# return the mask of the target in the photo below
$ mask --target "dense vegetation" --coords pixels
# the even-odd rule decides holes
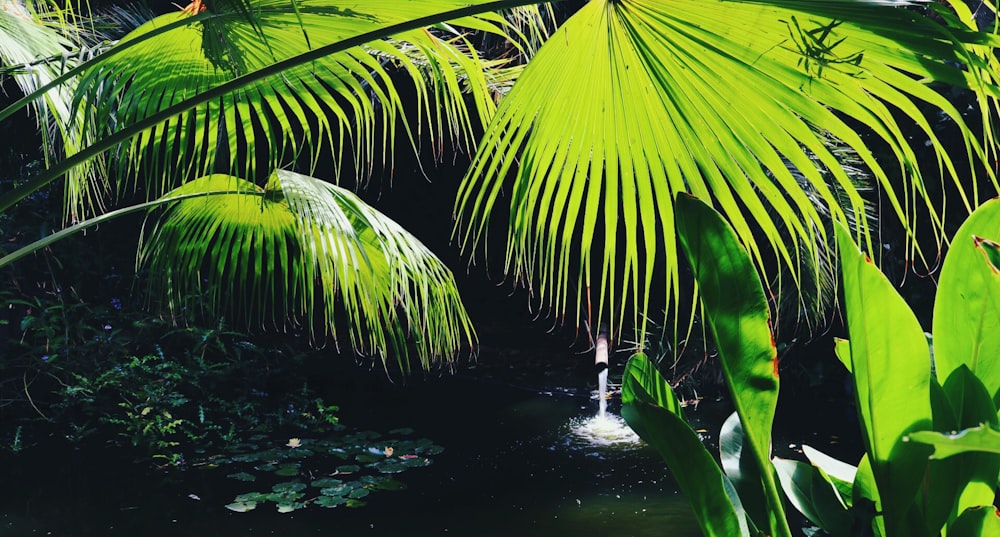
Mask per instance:
[[[455,186],[452,238],[468,257],[486,256],[553,318],[595,336],[603,324],[617,344],[640,352],[654,347],[651,326],[667,325],[666,352],[673,353],[694,331],[698,288],[711,294],[722,281],[685,282],[693,268],[682,263],[675,202],[691,193],[717,209],[749,256],[741,272],[759,272],[774,294],[761,307],[789,312],[808,328],[837,301],[837,237],[851,237],[880,262],[887,246],[922,271],[934,266],[953,229],[950,210],[969,214],[997,191],[995,116],[1000,90],[995,5],[954,0],[907,5],[866,0],[733,2],[597,0],[559,12],[520,1],[375,0],[348,9],[335,0],[223,0],[200,2],[158,16],[138,10],[85,11],[84,7],[13,0],[0,8],[0,61],[25,97],[0,110],[5,132],[24,108],[33,111],[41,150],[17,148],[5,156],[0,214],[10,285],[5,291],[7,339],[0,363],[1,404],[71,428],[74,435],[107,429],[174,466],[193,456],[180,446],[196,444],[235,450],[261,429],[336,430],[335,409],[296,374],[308,344],[329,344],[402,373],[439,365],[475,348],[477,336],[451,271],[433,250],[358,194],[374,174],[396,181],[422,179],[435,160],[470,159],[464,178]],[[734,528],[788,534],[767,448],[769,427],[751,427],[743,414],[767,497],[764,519],[734,515]],[[234,501],[235,511],[273,500],[288,509],[302,507],[297,485]],[[357,499],[380,483],[351,488],[316,485],[332,505]],[[894,535],[908,527],[877,515],[861,523],[875,533]],[[417,441],[397,466],[417,465],[436,449]],[[875,484],[899,494],[870,448]],[[396,173],[396,152],[417,154],[413,174]],[[27,423],[2,437],[11,450],[24,447]],[[902,230],[900,245],[883,241],[879,220]],[[893,496],[891,506],[869,493],[878,514],[913,500]],[[759,385],[733,392],[737,401]],[[259,397],[277,391],[289,399]]]

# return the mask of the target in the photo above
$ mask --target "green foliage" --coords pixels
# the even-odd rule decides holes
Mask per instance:
[[[702,304],[716,340],[740,342],[736,347],[720,344],[720,360],[746,362],[741,367],[723,366],[735,401],[755,400],[765,416],[735,414],[724,424],[720,440],[724,485],[717,485],[718,468],[703,463],[712,459],[693,432],[676,425],[684,422],[677,402],[654,366],[641,354],[630,359],[623,387],[623,415],[636,432],[662,453],[695,509],[706,535],[736,535],[713,524],[745,514],[751,534],[788,535],[783,513],[774,507],[785,501],[773,486],[779,481],[789,502],[826,533],[836,536],[870,535],[881,537],[918,536],[993,536],[1000,530],[1000,516],[994,516],[1000,461],[998,416],[995,401],[1000,385],[976,356],[996,356],[989,338],[1000,326],[991,320],[993,301],[979,299],[965,286],[973,285],[982,297],[1000,289],[1000,279],[980,238],[996,234],[995,218],[1000,218],[1000,200],[990,201],[975,212],[958,233],[942,270],[940,296],[964,296],[972,313],[946,324],[974,339],[962,348],[963,356],[940,356],[955,351],[935,348],[933,365],[927,339],[910,310],[868,257],[859,252],[844,227],[838,226],[850,342],[838,341],[836,354],[852,373],[865,452],[857,467],[834,459],[809,446],[803,446],[808,463],[769,457],[771,401],[777,383],[755,376],[753,364],[765,361],[767,345],[756,333],[767,328],[768,312],[760,284],[732,232],[706,204],[682,197],[677,200],[678,231],[700,286],[714,288]],[[764,441],[761,460],[752,442]],[[695,467],[702,479],[685,477]],[[748,425],[760,427],[756,435],[747,431]],[[986,380],[972,369],[978,365]]]
[[[778,389],[775,346],[770,331],[769,310],[759,281],[746,276],[754,273],[752,262],[739,244],[733,231],[716,211],[691,196],[679,196],[675,205],[681,244],[701,288],[706,319],[717,341],[724,374],[737,409],[721,442],[724,447],[723,473],[694,432],[675,425],[677,421],[683,422],[679,404],[654,366],[642,354],[631,358],[626,370],[643,373],[627,375],[623,385],[623,417],[642,438],[658,449],[676,476],[684,494],[691,500],[704,533],[708,535],[735,535],[734,528],[740,527],[740,535],[768,534],[790,536],[775,472],[770,463],[770,437]],[[727,527],[716,527],[716,520],[736,519]],[[690,465],[689,460],[703,461],[696,467]],[[679,477],[693,471],[694,475],[687,479]],[[660,397],[652,398],[645,393],[657,393]],[[714,508],[698,507],[700,503]]]
[[[232,445],[223,453],[202,459],[201,463],[212,468],[240,468],[244,471],[228,474],[230,478],[259,486],[274,482],[269,491],[241,493],[226,507],[232,511],[247,512],[266,502],[273,502],[282,514],[312,505],[327,508],[340,506],[361,507],[366,503],[361,499],[378,490],[400,490],[406,486],[392,476],[410,469],[431,465],[431,458],[444,450],[427,439],[404,438],[413,430],[397,429],[389,432],[389,438],[374,432],[351,433],[323,439],[292,438],[282,447],[267,447],[268,436],[256,435],[241,443]],[[290,477],[297,478],[291,482],[280,478]]]
[[[148,456],[168,464],[182,464],[196,455],[196,451],[232,444],[255,431],[306,429],[315,433],[337,429],[336,407],[321,400],[307,382],[301,369],[309,355],[284,345],[264,346],[252,343],[242,334],[221,327],[207,328],[192,324],[180,329],[169,321],[132,310],[116,299],[105,305],[76,300],[63,303],[44,296],[7,301],[3,306],[24,312],[19,324],[20,338],[3,358],[3,383],[22,388],[22,406],[33,411],[17,411],[14,389],[2,392],[9,408],[10,427],[32,421],[31,434],[18,434],[17,445],[25,447],[36,443],[48,429],[74,442],[95,435],[138,448]]]

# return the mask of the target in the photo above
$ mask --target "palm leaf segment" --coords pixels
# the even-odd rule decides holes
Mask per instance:
[[[917,156],[896,119],[904,116],[923,132],[940,168],[940,177],[959,182],[958,165],[987,162],[988,156],[961,114],[929,84],[939,80],[976,91],[987,110],[996,103],[994,35],[973,31],[971,14],[959,2],[954,12],[943,9],[945,25],[918,11],[893,7],[889,3],[848,0],[773,0],[762,2],[683,0],[596,0],[589,2],[545,43],[499,108],[461,188],[457,208],[462,218],[458,230],[464,249],[481,244],[487,223],[509,185],[510,200],[506,271],[520,279],[534,278],[536,294],[558,314],[586,311],[591,323],[610,315],[620,327],[629,306],[634,327],[647,317],[653,276],[665,274],[668,311],[676,311],[680,304],[672,199],[683,191],[711,201],[726,216],[761,267],[766,254],[752,232],[758,227],[781,262],[794,270],[817,265],[799,256],[795,243],[810,244],[809,256],[822,255],[814,245],[826,236],[819,211],[796,181],[794,168],[810,183],[836,220],[846,220],[840,197],[855,214],[864,214],[861,195],[824,141],[828,135],[853,149],[887,192],[894,211],[913,233],[924,201],[933,218],[932,232],[940,232],[939,214],[927,198]],[[957,125],[966,159],[956,164],[931,126],[938,116],[925,114],[926,104]],[[895,155],[899,168],[890,170],[874,158],[868,142],[859,135],[859,123]],[[958,185],[962,192],[976,192],[976,175]],[[832,180],[824,181],[813,160],[826,167]],[[780,241],[779,221],[793,240]],[[588,301],[591,290],[597,298],[595,312]],[[868,237],[862,218],[856,231]]]
[[[473,343],[475,338],[450,271],[413,236],[346,190],[311,177],[278,170],[264,188],[237,177],[220,174],[205,176],[170,192],[169,197],[208,193],[202,197],[188,198],[170,205],[143,239],[138,263],[148,269],[156,296],[166,296],[173,311],[205,305],[236,323],[302,329],[315,335],[338,337],[338,326],[348,326],[350,340],[358,353],[395,357],[403,371],[409,371],[408,353],[413,351],[425,367]]]
[[[222,169],[252,178],[259,167],[265,174],[305,152],[315,161],[324,147],[331,148],[337,164],[348,150],[362,178],[373,163],[385,160],[400,130],[416,148],[424,124],[435,135],[471,145],[470,134],[474,123],[485,124],[495,109],[487,72],[503,63],[483,60],[456,25],[496,33],[520,42],[518,26],[495,14],[464,18],[433,31],[425,28],[378,40],[281,72],[273,64],[317,48],[403,21],[465,5],[457,0],[406,2],[376,0],[348,8],[333,0],[249,0],[249,11],[233,0],[208,1],[209,11],[190,18],[191,23],[166,31],[158,30],[191,16],[187,11],[164,15],[137,29],[118,44],[121,51],[98,64],[80,80],[81,95],[101,95],[87,125],[101,134],[122,130],[172,105],[250,72],[274,71],[272,76],[199,106],[133,138],[118,154],[125,173],[153,169],[163,182],[154,190],[162,192],[188,177]],[[413,129],[403,114],[403,103],[393,74],[406,73],[417,91],[419,126]],[[471,95],[472,113],[466,103],[466,94]]]
[[[79,50],[72,31],[74,26],[66,21],[76,21],[76,16],[69,7],[61,11],[48,3],[16,0],[0,0],[0,76],[11,75],[23,93],[28,94],[56,79],[63,71],[76,65],[82,55],[71,54]],[[74,120],[73,97],[75,84],[68,83],[49,90],[33,104],[42,137],[44,157],[49,164],[53,158],[72,155],[93,140],[86,137],[80,122]],[[106,186],[102,163],[99,158],[69,171],[66,177],[67,208],[85,205],[101,207],[100,194]],[[72,210],[68,219],[76,220],[81,216]],[[80,200],[78,196],[90,196]]]

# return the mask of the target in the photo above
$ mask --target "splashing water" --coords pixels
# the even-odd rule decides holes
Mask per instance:
[[[642,442],[637,435],[629,428],[622,418],[613,414],[601,414],[588,418],[578,418],[571,421],[569,426],[571,432],[577,440],[591,446],[612,447],[636,447]]]

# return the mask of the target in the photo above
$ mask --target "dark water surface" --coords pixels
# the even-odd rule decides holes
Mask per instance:
[[[237,495],[255,488],[228,478],[224,469],[156,470],[129,450],[105,445],[71,445],[55,438],[15,454],[0,454],[0,537],[45,535],[72,536],[414,535],[505,536],[697,536],[698,528],[660,457],[646,446],[617,448],[593,445],[572,434],[570,426],[597,413],[597,402],[590,397],[597,384],[590,358],[559,346],[541,351],[505,340],[502,348],[485,346],[477,365],[460,366],[457,374],[419,375],[401,383],[390,383],[380,371],[367,371],[342,358],[318,359],[309,381],[323,391],[323,399],[341,405],[341,422],[351,430],[389,431],[403,426],[445,448],[428,467],[409,470],[396,477],[408,486],[402,491],[379,491],[365,498],[366,507],[325,509],[314,505],[288,514],[279,514],[273,503],[261,504],[252,512],[234,513],[224,507]],[[852,451],[852,440],[839,438],[838,432],[854,428],[849,408],[842,402],[819,398],[779,406],[775,450],[779,456],[792,456],[800,443],[808,443],[841,458]],[[731,409],[725,402],[705,401],[688,416],[712,446],[720,424]],[[613,359],[612,378],[619,381],[625,357]]]
[[[530,387],[521,383],[523,377],[484,367],[458,374],[409,379],[405,385],[388,383],[380,373],[339,366],[317,370],[315,382],[330,390],[330,400],[342,405],[341,421],[350,428],[384,431],[407,426],[445,448],[428,467],[402,472],[397,478],[408,486],[404,491],[380,491],[365,498],[366,507],[324,509],[316,506],[280,515],[273,504],[262,504],[250,513],[234,513],[224,507],[238,494],[252,489],[225,476],[229,472],[219,469],[155,470],[146,462],[136,462],[133,451],[102,445],[70,445],[56,438],[16,454],[0,455],[0,536],[40,535],[75,536],[104,535],[169,536],[308,535],[609,535],[698,535],[697,526],[657,454],[644,446],[621,449],[592,446],[571,434],[569,427],[573,420],[593,416],[598,404],[590,398],[590,368],[581,367],[581,377],[565,379],[561,386],[543,382]],[[513,368],[518,358],[508,359],[500,369]],[[568,355],[567,361],[585,360]]]

